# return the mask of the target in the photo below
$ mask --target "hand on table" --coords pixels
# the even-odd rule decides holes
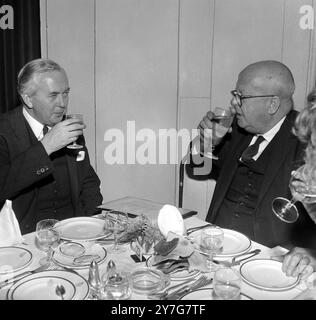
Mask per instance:
[[[304,248],[296,247],[289,252],[284,256],[283,262],[282,269],[286,274],[286,275],[295,277],[300,275],[303,280],[309,277],[316,269],[316,252]]]

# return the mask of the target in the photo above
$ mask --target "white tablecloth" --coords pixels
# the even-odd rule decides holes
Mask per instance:
[[[257,289],[243,282],[241,292],[256,300],[287,300],[292,299],[301,293],[306,287],[305,283],[301,283],[294,288],[289,290],[275,292]],[[145,266],[145,263],[135,263],[130,256],[133,252],[129,248],[129,244],[124,244],[127,248],[126,252],[118,254],[108,253],[107,257],[104,262],[99,265],[100,274],[101,276],[105,273],[108,261],[112,259],[118,267],[124,269],[125,271],[132,272],[136,267]],[[35,233],[24,235],[25,243],[21,246],[30,250],[33,254],[33,262],[26,268],[22,271],[32,270],[39,266],[38,262],[40,258],[44,256],[44,253],[36,248],[34,241]],[[262,257],[267,258],[272,254],[273,255],[277,254],[277,248],[275,252],[271,249],[259,244],[260,243],[252,242],[252,249],[260,248],[262,252],[254,258]],[[195,226],[203,225],[205,222],[193,216],[184,220],[187,228]],[[147,299],[146,296],[133,293],[131,299],[134,300]],[[0,290],[0,299],[2,300],[6,299],[7,288]],[[77,270],[82,276],[88,279],[88,269]],[[6,279],[6,276],[0,276],[1,281]],[[233,268],[239,269],[239,265]],[[171,282],[172,286],[176,282]]]

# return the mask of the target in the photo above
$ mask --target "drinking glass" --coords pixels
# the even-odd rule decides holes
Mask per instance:
[[[77,123],[83,124],[83,115],[81,114],[67,114],[66,117],[66,119],[76,119],[78,120]],[[72,149],[79,149],[83,148],[83,146],[79,144],[75,143],[77,142],[75,141],[71,144],[67,145],[67,148]]]
[[[213,154],[213,151],[215,147],[214,145],[214,141],[219,141],[225,136],[232,124],[234,116],[230,109],[227,109],[216,107],[214,111],[213,110],[214,115],[211,121],[213,122],[212,129],[213,130],[204,130],[204,135],[209,138],[210,144],[206,145],[206,150],[211,150],[210,158],[217,159],[219,158]]]
[[[35,239],[37,247],[41,250],[45,252],[46,252],[46,256],[40,260],[40,265],[44,265],[48,264],[49,266],[52,262],[52,258],[53,248],[57,246],[60,240],[60,233],[56,227],[55,226],[57,222],[58,224],[58,220],[54,219],[46,219],[39,221],[36,225],[36,235]]]
[[[200,249],[204,252],[208,254],[207,262],[208,266],[208,267],[211,272],[216,270],[217,268],[216,264],[213,261],[213,256],[221,252],[223,248],[224,234],[223,230],[219,227],[215,226],[210,226],[204,229],[203,229],[201,234]]]
[[[273,200],[272,205],[273,212],[275,213],[278,218],[287,223],[293,223],[299,218],[299,213],[295,205],[295,201],[300,201],[309,204],[316,203],[316,179],[315,175],[316,173],[314,169],[306,165],[301,165],[296,171],[292,171],[289,185],[291,191],[292,197],[291,201],[282,197],[278,197]]]
[[[227,267],[222,267],[217,270],[214,275],[213,284],[213,290],[216,299],[225,300],[240,300],[241,283],[242,283],[239,273],[231,268]]]
[[[118,244],[118,235],[126,230],[128,223],[128,217],[127,213],[119,211],[111,211],[107,212],[103,219],[105,224],[104,229],[112,233],[114,237],[114,244],[113,246],[106,249],[110,252],[119,253],[126,251],[126,248],[123,247]]]

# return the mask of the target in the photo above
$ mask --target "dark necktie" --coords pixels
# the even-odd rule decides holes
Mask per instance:
[[[247,163],[255,161],[252,158],[258,153],[259,147],[259,145],[266,139],[262,136],[259,136],[255,142],[255,143],[250,146],[247,147],[242,154],[241,158],[242,162]]]
[[[44,124],[43,131],[43,136],[45,136],[48,131],[48,127],[45,125]]]

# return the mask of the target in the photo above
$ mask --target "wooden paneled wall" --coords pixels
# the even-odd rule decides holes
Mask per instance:
[[[173,204],[177,204],[178,167],[173,164],[122,164],[108,165],[103,156],[111,142],[103,140],[111,128],[120,129],[125,135],[128,121],[134,121],[136,133],[145,128],[152,130],[158,136],[159,129],[181,128],[194,129],[208,110],[217,106],[228,106],[230,99],[229,91],[234,87],[238,72],[248,64],[259,60],[272,59],[282,61],[290,67],[296,80],[295,107],[302,109],[306,95],[314,82],[315,70],[315,43],[313,30],[302,30],[299,24],[301,16],[299,10],[302,5],[314,5],[314,0],[79,0],[41,0],[42,28],[42,56],[54,59],[64,66],[69,76],[71,87],[70,111],[83,112],[87,126],[85,134],[92,162],[102,182],[102,192],[106,201],[127,195],[135,196]],[[186,178],[184,192],[184,206],[198,210],[201,217],[205,216],[212,195],[214,181],[196,182]],[[146,141],[152,147],[158,144],[157,137]],[[127,148],[133,147],[124,137],[125,162]],[[135,143],[135,150],[144,143],[139,141]]]

